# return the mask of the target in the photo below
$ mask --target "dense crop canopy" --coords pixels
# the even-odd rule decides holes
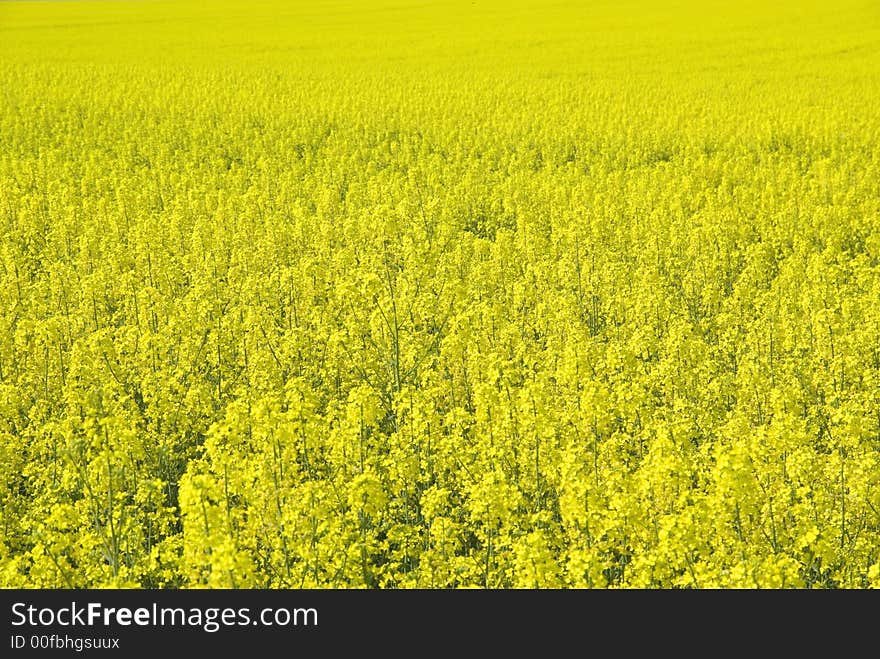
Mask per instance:
[[[0,585],[7,587],[880,587],[880,12],[870,2],[529,2],[279,1],[268,2],[0,2]]]

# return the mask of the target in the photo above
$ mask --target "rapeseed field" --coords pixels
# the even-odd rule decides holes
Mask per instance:
[[[8,588],[454,588],[877,587],[880,578],[880,7],[863,0],[720,3],[694,0],[593,2],[352,0],[160,2],[0,2],[0,586]]]

